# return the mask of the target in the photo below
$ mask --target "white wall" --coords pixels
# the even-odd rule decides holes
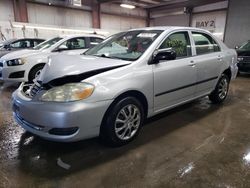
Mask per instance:
[[[52,25],[66,27],[82,27],[91,28],[92,26],[92,20],[91,13],[83,10],[71,9],[44,5],[29,3],[27,4],[29,24],[30,23]]]
[[[31,37],[35,37],[47,39],[50,38],[60,35],[84,34],[92,33],[93,34],[94,32],[101,35],[106,36],[108,36],[117,32],[118,31],[112,30],[95,29],[79,27],[76,28],[72,27],[57,27],[50,25],[33,24],[27,23],[16,22],[12,22],[11,26],[10,22],[4,21],[0,21],[1,31],[3,35],[4,35],[6,39],[16,38]],[[0,37],[0,41],[3,40],[1,36]]]
[[[14,14],[12,2],[9,0],[0,0],[0,21],[14,21]]]
[[[208,30],[213,33],[222,40],[223,40],[225,28],[226,20],[226,11],[217,11],[213,12],[209,12],[205,13],[194,14],[192,20],[192,26],[202,28]],[[214,25],[213,23],[214,21]]]

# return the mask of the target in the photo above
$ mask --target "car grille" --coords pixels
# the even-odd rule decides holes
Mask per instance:
[[[30,96],[33,97],[39,92],[42,88],[41,84],[37,82],[35,82],[31,88],[30,92]]]
[[[241,58],[243,58],[242,61],[239,62],[250,62],[250,57],[246,56],[241,56],[243,57],[238,56]]]
[[[28,83],[23,85],[22,90],[23,94],[27,97],[31,98],[35,96],[38,92],[42,90],[42,87],[40,83],[36,82],[34,84],[30,84]]]

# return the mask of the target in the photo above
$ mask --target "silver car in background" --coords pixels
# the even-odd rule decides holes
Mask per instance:
[[[153,27],[132,30],[116,34],[95,47],[89,50],[83,55],[75,56],[59,55],[51,57],[38,79],[32,87],[23,84],[13,93],[13,114],[19,124],[28,131],[49,140],[68,142],[76,141],[98,136],[115,145],[122,145],[128,143],[137,136],[145,118],[150,117],[169,109],[207,95],[213,103],[222,103],[227,96],[230,80],[235,78],[237,71],[237,56],[235,50],[228,49],[223,43],[207,31],[195,28],[177,27]]]

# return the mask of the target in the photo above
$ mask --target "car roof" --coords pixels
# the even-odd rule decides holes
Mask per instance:
[[[16,41],[21,40],[38,40],[45,41],[45,39],[37,38],[13,38],[15,39],[10,39],[3,41],[0,42],[4,44],[9,44]]]
[[[70,34],[72,35],[58,35],[58,37],[68,39],[76,37],[95,37],[104,39],[105,37],[100,35],[92,34],[73,34],[75,35]]]
[[[148,27],[140,28],[132,29],[129,31],[138,30],[160,30],[164,31],[169,30],[182,30],[180,29],[186,30],[190,30],[203,31],[208,32],[207,30],[199,28],[194,27],[190,27],[176,26],[157,26],[153,27]]]

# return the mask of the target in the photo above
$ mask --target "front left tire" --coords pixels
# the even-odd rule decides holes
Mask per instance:
[[[143,125],[145,115],[144,112],[143,106],[139,100],[138,100],[134,97],[125,97],[114,104],[108,112],[104,121],[102,125],[100,135],[102,139],[103,140],[110,145],[115,146],[119,146],[124,145],[128,143],[134,139],[138,135],[142,125]]]

